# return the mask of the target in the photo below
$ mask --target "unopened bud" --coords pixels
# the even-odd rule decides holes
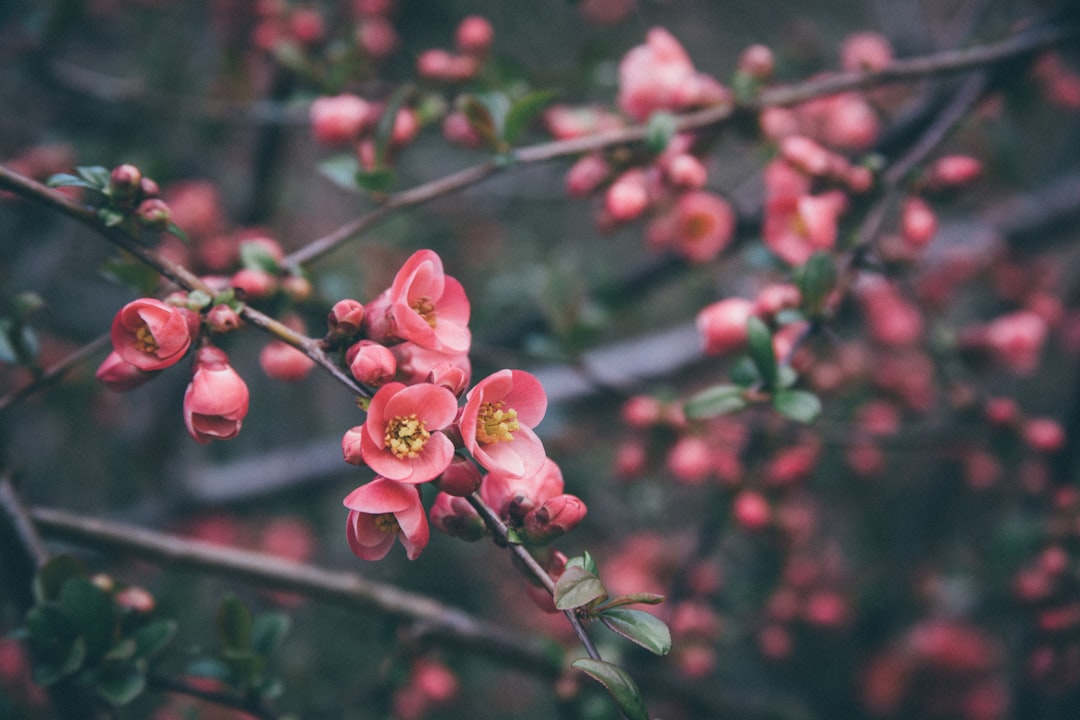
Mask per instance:
[[[574,529],[583,519],[587,512],[586,504],[575,496],[563,494],[555,496],[536,509],[525,516],[523,530],[531,544],[545,544]]]
[[[437,481],[438,488],[443,492],[453,496],[466,497],[479,489],[482,482],[482,477],[478,467],[472,460],[456,454],[450,464]]]
[[[327,324],[330,335],[337,337],[350,337],[357,334],[361,328],[366,308],[359,302],[351,299],[343,299],[334,304],[328,315]]]
[[[138,168],[129,164],[123,164],[114,168],[110,175],[110,189],[113,199],[119,201],[130,200],[138,196],[142,175]]]
[[[349,348],[346,354],[346,358],[351,373],[358,382],[371,386],[381,386],[392,380],[397,372],[397,360],[391,351],[381,344],[368,340],[362,340]]]
[[[142,224],[148,227],[158,229],[165,229],[168,225],[171,219],[171,214],[168,206],[165,202],[158,198],[151,198],[142,201],[136,210],[136,214]]]

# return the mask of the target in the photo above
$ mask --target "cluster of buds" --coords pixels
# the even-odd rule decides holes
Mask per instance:
[[[474,78],[479,73],[492,47],[494,39],[494,31],[489,21],[482,16],[475,15],[464,18],[458,25],[455,32],[455,52],[439,49],[430,49],[421,53],[416,62],[417,74],[424,79],[442,82],[460,82]]]
[[[361,559],[374,560],[385,556],[399,537],[410,559],[416,558],[429,541],[430,529],[417,486],[434,481],[441,491],[431,512],[436,527],[471,540],[483,535],[483,522],[464,498],[479,490],[481,496],[524,541],[539,546],[572,529],[585,515],[585,505],[576,497],[563,494],[561,471],[547,456],[534,429],[546,413],[547,397],[537,378],[525,371],[504,369],[471,386],[469,302],[459,281],[445,274],[440,257],[431,250],[419,250],[404,263],[388,289],[366,305],[352,299],[336,302],[328,317],[327,347],[343,349],[343,361],[355,379],[373,390],[364,424],[349,429],[343,436],[342,449],[346,462],[368,466],[377,477],[353,491],[343,502],[349,508],[347,536],[351,549]]]

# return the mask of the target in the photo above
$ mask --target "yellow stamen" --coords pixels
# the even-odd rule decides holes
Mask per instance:
[[[513,440],[513,435],[520,427],[517,417],[517,412],[512,408],[503,409],[506,403],[499,401],[494,403],[483,403],[478,414],[476,435],[478,442],[485,444]]]
[[[436,326],[436,316],[434,302],[429,298],[425,296],[417,299],[409,306],[420,315],[432,329]]]
[[[400,459],[416,458],[425,445],[430,436],[423,421],[417,419],[416,414],[412,414],[407,417],[396,417],[387,424],[384,439],[384,444],[394,456]]]
[[[374,517],[374,526],[381,532],[388,535],[397,534],[400,530],[400,526],[394,513],[384,513]]]
[[[152,354],[158,350],[159,346],[147,325],[144,324],[135,331],[135,348],[140,351],[147,354]]]

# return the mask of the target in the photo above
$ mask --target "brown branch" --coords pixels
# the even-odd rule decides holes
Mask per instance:
[[[192,569],[278,590],[299,592],[316,600],[349,608],[371,610],[422,624],[431,636],[474,650],[543,677],[555,677],[560,669],[558,663],[552,661],[541,644],[527,641],[505,628],[479,620],[461,610],[397,587],[368,579],[356,573],[331,570],[281,559],[272,555],[196,541],[135,526],[86,517],[57,509],[37,507],[30,510],[30,516],[45,535],[102,550],[127,554],[172,567]]]

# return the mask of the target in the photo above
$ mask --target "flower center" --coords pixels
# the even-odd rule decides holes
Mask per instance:
[[[394,513],[383,513],[374,517],[374,526],[382,533],[389,535],[397,534],[400,530],[400,526]]]
[[[145,323],[136,330],[134,347],[141,352],[148,354],[153,354],[159,349],[159,345],[148,327]]]
[[[492,403],[483,403],[480,408],[477,421],[477,440],[481,443],[488,444],[497,442],[513,440],[513,433],[520,429],[516,410],[509,408],[504,409],[505,402],[499,401]]]
[[[423,421],[417,419],[416,414],[412,414],[407,417],[396,417],[387,424],[384,439],[384,444],[394,456],[400,459],[416,458],[431,435]]]
[[[436,319],[435,306],[433,302],[429,297],[423,296],[415,300],[410,306],[415,311],[425,320],[430,327],[434,328],[436,325]]]

